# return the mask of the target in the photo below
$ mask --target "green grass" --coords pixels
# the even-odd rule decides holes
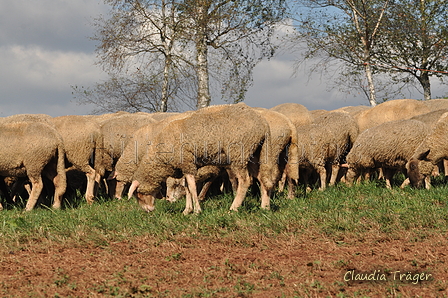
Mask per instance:
[[[61,242],[68,241],[87,242],[105,246],[110,241],[117,241],[134,236],[145,235],[155,236],[161,241],[180,235],[195,237],[219,238],[228,237],[244,242],[248,235],[260,234],[270,236],[281,234],[293,235],[313,231],[337,239],[347,233],[360,235],[367,232],[390,234],[400,237],[405,230],[411,232],[418,238],[429,234],[446,232],[448,228],[448,188],[440,185],[430,190],[401,189],[397,188],[389,190],[375,182],[369,182],[349,187],[338,185],[321,192],[317,190],[289,201],[284,194],[275,194],[271,202],[272,210],[268,211],[259,209],[259,197],[248,196],[238,212],[228,212],[233,199],[229,194],[212,197],[201,203],[203,211],[200,215],[182,215],[184,200],[173,203],[161,200],[156,202],[156,211],[147,214],[141,210],[135,200],[108,200],[101,198],[90,207],[80,198],[69,204],[67,202],[62,210],[53,210],[49,208],[37,208],[31,212],[25,212],[21,207],[0,211],[0,243],[7,247],[20,247],[30,241],[39,241],[43,239]]]

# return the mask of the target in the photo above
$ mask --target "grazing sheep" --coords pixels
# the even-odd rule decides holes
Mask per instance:
[[[181,114],[174,114],[158,122],[146,124],[135,131],[131,138],[132,141],[127,143],[122,154],[116,164],[115,168],[116,172],[112,174],[110,179],[118,173],[120,173],[120,182],[127,184],[132,182],[132,178],[140,163],[140,162],[147,153],[149,147],[153,144],[153,140],[158,133],[164,129],[164,127],[174,120],[182,119],[188,117],[189,113],[183,113]],[[128,193],[128,198],[131,198],[133,194],[133,190],[131,188]],[[116,198],[122,197],[120,196]]]
[[[265,179],[261,186],[262,200],[269,200],[272,190],[282,177],[284,172],[290,181],[298,182],[299,176],[297,164],[299,160],[297,129],[290,119],[283,114],[272,110],[257,108],[255,110],[266,120],[269,126],[270,134],[270,138],[266,139],[263,145],[261,153],[260,168],[258,180]],[[294,198],[294,190],[291,186],[288,190],[288,198]]]
[[[306,125],[297,128],[299,144],[299,154],[300,158],[299,167],[306,170],[305,181],[305,187],[307,184],[307,180],[311,170],[316,170],[320,178],[320,190],[325,190],[327,181],[327,167],[332,167],[330,185],[335,183],[341,162],[343,162],[347,154],[358,135],[358,128],[356,122],[348,113],[336,112],[330,112],[320,117],[316,118],[314,124]]]
[[[151,123],[157,122],[151,116],[151,114],[145,113],[137,113],[135,114],[127,113],[104,120],[101,124],[101,134],[103,138],[103,143],[104,149],[102,153],[101,164],[97,165],[100,176],[104,176],[106,171],[112,172],[114,169],[117,162],[124,150],[128,142],[132,141],[132,137],[135,131],[141,127]],[[108,179],[108,191],[110,197],[120,197],[124,186],[123,184],[117,184],[116,180],[112,179]]]
[[[391,121],[409,119],[414,116],[430,112],[430,109],[421,101],[416,100],[412,99],[401,99],[397,100],[393,100],[387,101],[378,105],[374,107],[361,112],[354,116],[354,117],[358,124],[359,129],[360,133],[367,129],[381,124],[387,122]]]
[[[96,166],[101,163],[101,156],[103,147],[100,126],[95,120],[88,116],[72,115],[68,116],[63,116],[52,118],[55,127],[62,137],[63,141],[67,160],[72,166],[67,171],[71,169],[79,170],[85,174],[87,178],[87,187],[85,195],[86,200],[90,205],[95,197],[96,187],[96,183],[99,183],[100,176],[96,170]]]
[[[198,195],[198,200],[200,201],[204,200],[207,193],[211,185],[216,178],[225,174],[223,168],[211,165],[199,168],[195,176],[196,183],[200,186],[197,188],[201,190]],[[185,177],[179,178],[168,177],[166,181],[167,187],[166,195],[166,199],[171,202],[175,201],[179,198],[184,195],[191,196],[185,183]]]
[[[304,106],[300,104],[294,103],[285,103],[276,106],[270,109],[270,110],[278,112],[285,115],[286,116],[291,120],[296,127],[298,127],[304,125],[310,124],[313,122],[313,118],[311,114],[308,109]]]
[[[417,120],[423,122],[429,126],[432,131],[435,127],[435,126],[440,118],[444,113],[448,112],[448,109],[443,109],[439,110],[435,110],[431,112],[424,114],[412,117],[411,119]],[[436,167],[435,165],[433,172],[433,176],[438,176],[441,171],[444,171],[445,175],[445,177],[448,177],[448,160],[444,159],[442,160],[444,161],[440,161]],[[427,179],[426,181],[426,187],[429,188],[430,186]],[[425,177],[427,173],[425,171]]]
[[[415,120],[399,120],[384,123],[364,131],[359,135],[347,157],[348,170],[347,175],[347,183],[352,184],[355,178],[364,170],[383,168],[387,188],[391,188],[390,181],[396,171],[402,171],[406,173],[405,168],[406,164],[422,141],[426,138],[430,131],[429,127],[422,122]]]
[[[32,210],[36,204],[43,187],[42,174],[47,177],[53,182],[55,189],[53,207],[58,210],[61,206],[62,197],[66,189],[66,179],[64,159],[65,157],[63,141],[59,133],[53,128],[46,124],[33,121],[23,121],[17,122],[8,120],[0,122],[0,176],[23,177],[28,177],[32,186],[31,192],[25,208],[26,212]]]
[[[335,153],[334,162],[331,163],[331,172],[330,185],[334,185],[337,179],[341,163],[345,163],[345,158],[359,134],[359,130],[356,120],[349,114],[351,113],[345,111],[343,112],[330,112],[315,119],[314,123],[328,128],[332,135],[330,139],[331,140],[330,144],[336,149]]]
[[[408,171],[411,184],[416,187],[420,187],[425,176],[428,175],[428,166],[424,169],[427,164],[435,165],[444,159],[448,159],[448,113],[444,113],[437,122],[434,128],[414,151],[406,167]]]
[[[251,177],[258,177],[261,146],[269,134],[269,126],[261,116],[251,108],[244,104],[213,106],[201,109],[189,114],[183,119],[171,121],[155,137],[147,153],[140,162],[133,176],[133,180],[130,191],[135,188],[140,206],[147,211],[152,211],[154,207],[154,199],[160,191],[161,185],[168,177],[180,177],[184,174],[193,202],[187,200],[184,214],[201,211],[197,195],[196,185],[194,177],[197,173],[198,168],[208,165],[213,165],[231,169],[238,179],[238,187],[235,198],[230,209],[236,211],[241,204],[251,183]],[[120,161],[117,165],[116,176],[117,180],[122,180],[118,166]],[[262,208],[269,208],[269,201],[262,201]],[[262,185],[266,181],[262,178],[260,182]]]

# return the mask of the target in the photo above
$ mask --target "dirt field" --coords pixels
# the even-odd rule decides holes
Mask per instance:
[[[418,240],[402,235],[399,240],[378,236],[359,239],[359,237],[343,238],[337,241],[328,239],[321,235],[298,235],[290,238],[258,236],[243,242],[227,239],[216,241],[181,236],[161,242],[148,237],[133,238],[126,241],[106,243],[102,245],[84,244],[32,243],[14,251],[3,251],[1,255],[0,286],[1,297],[227,297],[443,297],[448,296],[448,245],[447,235],[440,235]],[[362,282],[354,280],[362,277],[370,279]]]

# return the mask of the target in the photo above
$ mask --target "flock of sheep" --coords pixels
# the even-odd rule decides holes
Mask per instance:
[[[386,186],[391,187],[390,180],[398,170],[408,176],[402,186],[409,185],[430,187],[430,179],[448,157],[448,99],[424,101],[402,99],[387,101],[372,108],[364,106],[346,107],[332,111],[320,110],[309,111],[302,105],[295,103],[282,104],[270,109],[254,108],[243,104],[219,105],[182,113],[134,113],[120,112],[101,115],[52,117],[44,114],[19,114],[0,119],[0,176],[0,190],[6,204],[14,204],[18,189],[28,185],[29,197],[24,210],[33,210],[44,186],[43,176],[54,184],[53,208],[60,208],[69,180],[66,172],[74,169],[85,174],[86,180],[85,198],[89,204],[93,202],[99,186],[104,186],[111,197],[121,198],[126,188],[129,198],[135,195],[140,206],[146,211],[154,210],[155,199],[164,197],[171,201],[177,199],[182,190],[186,197],[184,214],[201,212],[200,202],[206,195],[214,181],[229,182],[235,196],[230,209],[236,211],[241,205],[250,186],[254,184],[259,186],[261,197],[261,208],[269,209],[272,192],[277,188],[281,190],[288,186],[288,198],[294,198],[298,184],[311,185],[313,177],[317,177],[320,189],[341,181],[351,184],[357,179],[369,177],[373,171],[379,171],[386,181]]]

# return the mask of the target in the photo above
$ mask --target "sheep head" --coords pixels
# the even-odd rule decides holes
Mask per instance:
[[[420,166],[419,168],[420,161],[426,161],[427,156],[430,152],[430,150],[428,150],[411,158],[406,165],[407,174],[409,178],[410,182],[413,187],[420,188],[423,186],[424,174],[423,176],[420,172]]]
[[[424,179],[423,175],[420,174],[419,165],[420,160],[412,158],[406,165],[407,173],[409,179],[412,186],[417,188],[421,188],[423,184],[423,179]]]

